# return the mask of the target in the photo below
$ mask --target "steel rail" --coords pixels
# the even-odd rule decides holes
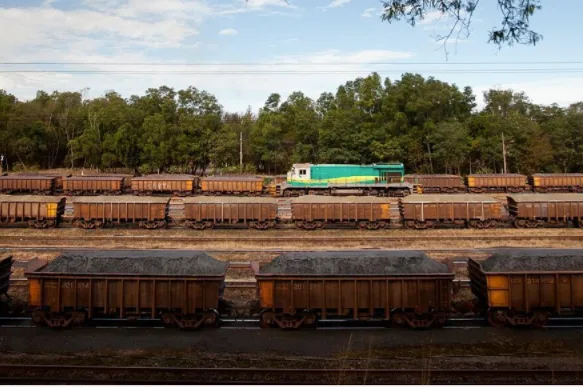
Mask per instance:
[[[263,381],[285,382],[314,381],[332,377],[337,378],[338,382],[365,378],[373,383],[382,378],[403,378],[411,383],[418,381],[433,382],[453,379],[458,380],[515,380],[541,381],[541,379],[554,381],[561,380],[583,381],[583,371],[578,369],[555,370],[549,369],[408,369],[308,369],[282,368],[195,368],[175,367],[111,366],[61,365],[0,364],[0,380],[18,378],[22,380],[59,380],[65,383],[68,378],[79,379],[80,374],[99,374],[99,382],[124,381],[148,381],[148,377],[162,375],[177,377],[176,381],[183,383],[190,378],[189,382],[200,383],[215,382],[232,383]],[[54,373],[66,373],[65,377],[57,379]],[[166,384],[175,381],[171,379],[163,378]]]

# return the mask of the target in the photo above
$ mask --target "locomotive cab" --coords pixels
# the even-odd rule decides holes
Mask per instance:
[[[311,179],[311,173],[310,164],[302,163],[300,164],[293,164],[291,169],[287,174],[287,181],[306,181]]]

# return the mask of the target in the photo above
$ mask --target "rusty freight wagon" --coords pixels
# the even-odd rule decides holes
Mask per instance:
[[[473,174],[466,177],[466,182],[469,192],[475,193],[492,192],[511,192],[513,193],[529,191],[530,189],[527,183],[527,178],[525,175],[517,174]]]
[[[126,178],[122,176],[74,176],[63,179],[63,192],[67,195],[73,196],[82,195],[100,194],[103,195],[121,195],[126,188],[125,183]]]
[[[278,208],[276,199],[268,198],[251,198],[229,197],[222,198],[210,197],[184,198],[184,211],[185,219],[184,226],[195,229],[213,228],[217,225],[244,225],[250,228],[254,228],[262,230],[275,227],[277,223],[277,214]]]
[[[555,191],[556,192],[583,192],[583,174],[575,173],[570,173],[560,174],[534,174],[529,177],[529,181],[535,192],[540,192],[542,193]]]
[[[198,184],[198,177],[190,175],[171,174],[163,175],[154,174],[145,176],[131,178],[131,190],[134,195],[147,196],[157,193],[171,193],[177,196],[189,196],[193,194]]]
[[[462,177],[457,175],[405,175],[404,178],[405,182],[409,183],[418,188],[417,189],[418,193],[448,193],[465,192],[467,189],[463,182]]]
[[[263,178],[252,176],[212,176],[200,178],[200,191],[205,195],[251,195],[258,196],[262,194],[264,190],[263,182]]]
[[[400,200],[400,207],[403,223],[406,228],[424,229],[442,225],[461,225],[472,228],[487,228],[496,227],[500,222],[504,221],[504,215],[502,214],[500,202],[493,198],[482,195],[463,194],[465,195],[413,195]]]
[[[503,250],[496,253],[480,264],[470,258],[468,266],[472,291],[487,312],[488,320],[492,326],[543,326],[551,316],[583,315],[583,250],[521,249],[519,250]]]
[[[55,183],[56,177],[37,175],[8,175],[6,176],[0,176],[0,193],[4,193],[8,194],[15,193],[29,193],[37,195],[51,195],[55,189]]]
[[[283,254],[256,272],[261,312],[260,323],[262,327],[298,328],[303,325],[314,326],[318,320],[378,320],[417,327],[441,326],[446,322],[450,303],[453,275],[444,264],[432,260],[422,252],[407,251],[360,252],[311,252]]]
[[[32,317],[36,324],[52,327],[65,327],[83,323],[94,318],[138,319],[143,318],[153,319],[160,318],[166,325],[177,325],[182,328],[196,328],[206,325],[215,325],[219,318],[219,305],[223,295],[225,274],[229,263],[216,260],[203,252],[158,250],[134,251],[96,251],[70,252],[60,255],[47,265],[27,274],[29,295],[28,305],[33,312]]]
[[[33,176],[40,177],[38,176],[47,177],[55,177],[54,184],[54,190],[58,192],[62,192],[63,186],[63,179],[72,175],[70,174],[61,173],[53,172],[19,172],[12,175],[21,176]]]
[[[358,196],[339,197],[314,195],[307,195],[292,199],[291,203],[292,213],[292,220],[297,228],[311,230],[322,228],[326,225],[350,225],[358,227],[362,229],[369,229],[373,230],[387,227],[391,220],[391,198],[366,196],[362,197]]]
[[[565,194],[518,194],[507,197],[509,215],[515,227],[520,228],[530,228],[550,226],[566,227],[571,223],[578,227],[583,227],[583,195],[571,193]]]
[[[129,196],[117,196],[113,197],[79,197],[74,199],[73,204],[73,210],[74,214],[72,222],[75,226],[88,229],[101,228],[109,224],[115,225],[126,224],[136,224],[141,228],[152,229],[165,228],[167,225],[167,214],[169,198],[162,198],[148,197],[148,198]]]
[[[12,255],[0,260],[0,295],[4,295],[5,299],[9,299],[8,292],[10,276],[11,276],[11,271],[13,260]]]
[[[40,228],[57,227],[65,210],[65,199],[61,197],[27,196],[20,196],[0,195],[0,223],[8,224],[21,223],[27,223],[29,227]]]

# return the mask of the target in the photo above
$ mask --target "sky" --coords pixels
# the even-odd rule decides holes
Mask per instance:
[[[178,90],[193,86],[213,93],[228,112],[243,111],[250,107],[257,112],[271,93],[280,93],[284,99],[293,91],[299,91],[316,100],[322,92],[332,92],[347,81],[376,71],[382,76],[397,80],[403,72],[412,72],[454,83],[460,87],[471,86],[482,105],[482,93],[491,88],[508,88],[525,92],[534,103],[566,105],[583,100],[583,46],[577,40],[583,33],[580,17],[583,12],[583,0],[573,0],[551,1],[542,0],[543,9],[532,17],[531,27],[545,38],[535,46],[498,47],[487,43],[487,31],[501,23],[495,0],[481,1],[474,15],[470,35],[452,39],[445,48],[435,38],[449,31],[453,21],[434,12],[413,28],[403,22],[391,24],[380,21],[382,6],[378,0],[275,0],[0,0],[0,25],[4,27],[0,45],[0,87],[22,100],[32,99],[38,90],[78,91],[86,88],[86,97],[97,97],[112,89],[124,96],[143,95],[148,88],[166,85]],[[512,71],[491,73],[492,69]]]

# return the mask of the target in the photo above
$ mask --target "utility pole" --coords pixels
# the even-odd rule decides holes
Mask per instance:
[[[502,131],[502,141],[503,159],[503,171],[506,175],[507,171],[506,152],[506,148],[504,136],[504,134]]]
[[[242,175],[243,171],[243,134],[244,133],[240,132],[240,172]]]

